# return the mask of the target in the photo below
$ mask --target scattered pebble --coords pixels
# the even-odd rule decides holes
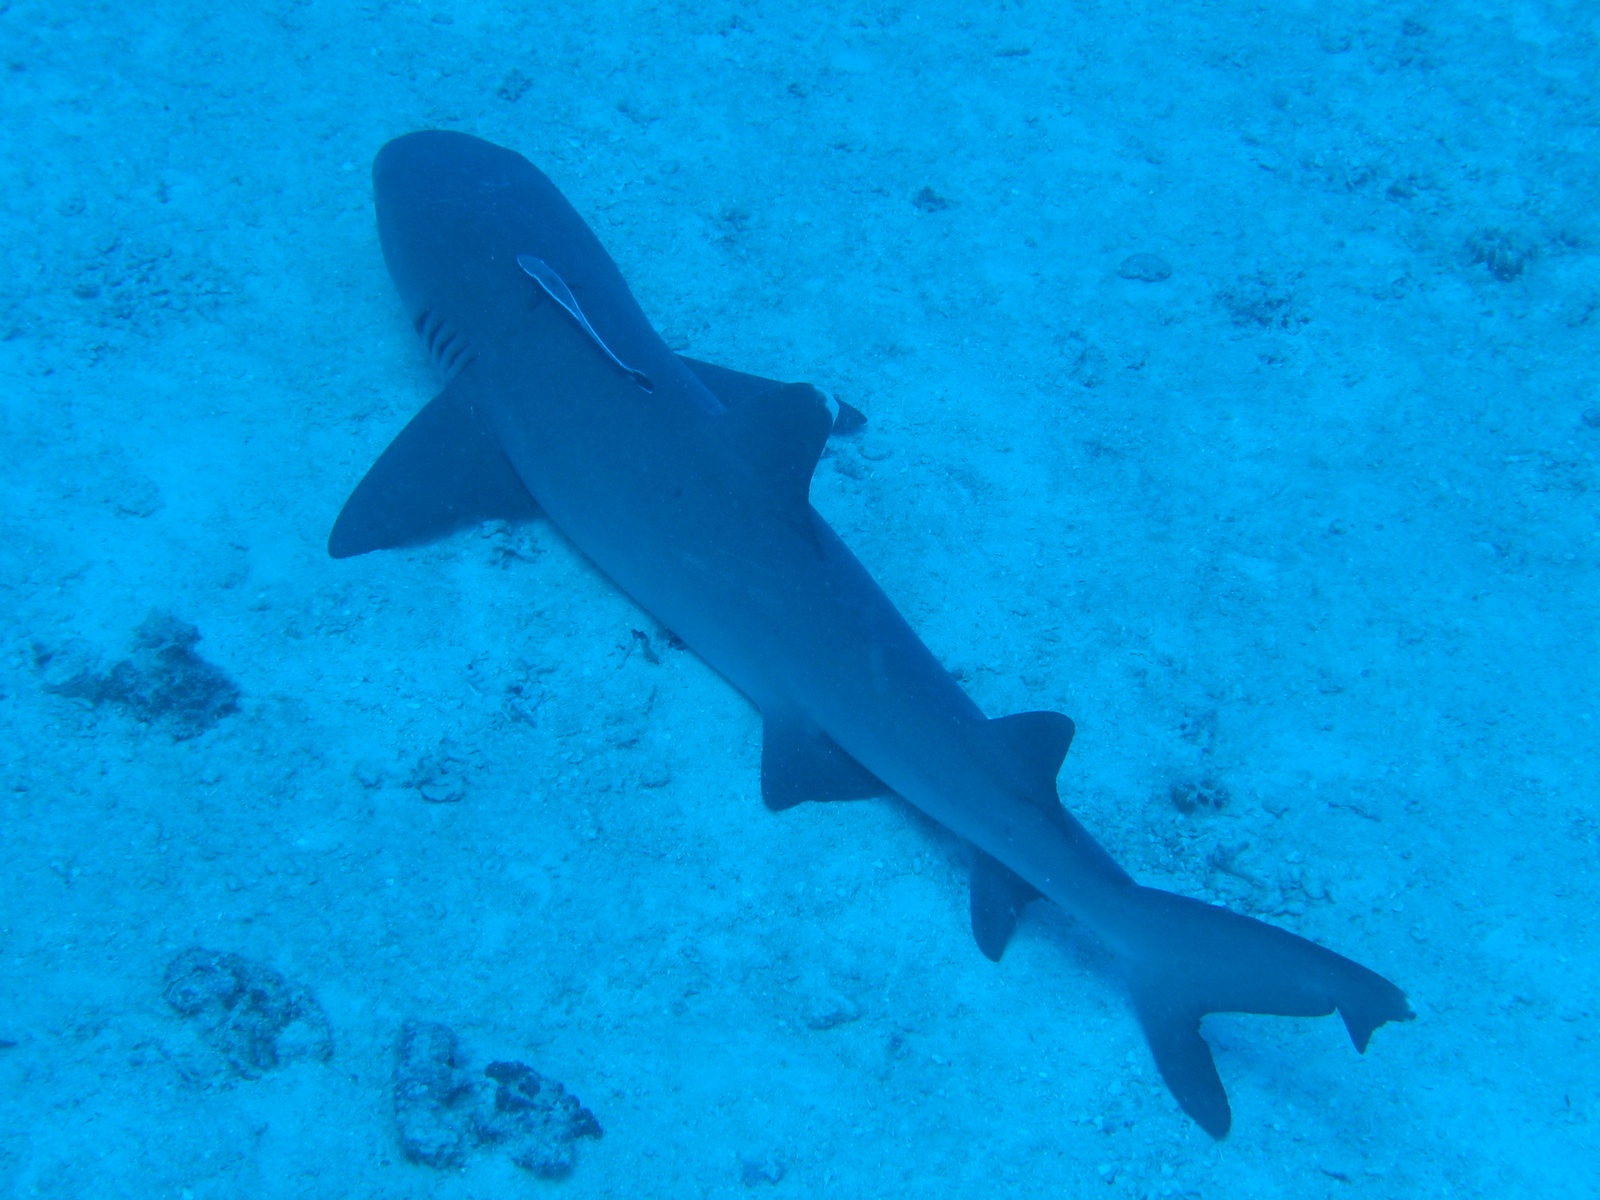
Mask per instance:
[[[664,763],[657,762],[647,765],[641,769],[638,778],[639,786],[648,789],[659,789],[668,786],[672,780],[670,768]]]
[[[525,522],[496,519],[484,522],[480,527],[479,535],[487,550],[488,558],[491,564],[504,569],[518,563],[531,563],[537,560],[541,553],[534,527]]]
[[[1256,326],[1266,329],[1292,329],[1307,323],[1307,318],[1295,312],[1291,290],[1282,282],[1264,273],[1240,280],[1236,286],[1217,292],[1217,298],[1230,315],[1233,324],[1239,327]]]
[[[394,1113],[402,1152],[413,1162],[442,1169],[460,1166],[473,1150],[502,1149],[514,1164],[546,1179],[562,1178],[573,1170],[578,1139],[604,1136],[597,1119],[558,1083],[545,1078],[527,1064],[511,1061],[492,1062],[478,1075],[464,1068],[458,1036],[443,1024],[409,1020],[401,1030],[394,1084]]]
[[[805,1022],[808,1028],[817,1031],[827,1031],[860,1019],[861,1011],[856,1003],[836,990],[828,989],[813,996],[807,1006]]]
[[[1125,279],[1142,281],[1151,283],[1164,281],[1172,275],[1172,269],[1169,263],[1158,255],[1147,253],[1138,253],[1125,258],[1117,269],[1117,274]]]
[[[630,631],[634,640],[634,647],[644,660],[651,665],[660,665],[661,661],[653,646],[648,633],[642,630],[634,629]]]
[[[890,443],[881,441],[864,441],[857,449],[862,458],[872,462],[880,462],[885,461],[893,455],[894,449]]]
[[[483,1074],[496,1084],[492,1116],[481,1123],[481,1139],[502,1148],[514,1164],[542,1178],[559,1178],[570,1174],[575,1162],[575,1141],[580,1138],[600,1138],[604,1134],[595,1117],[557,1082],[546,1079],[528,1065],[513,1061],[489,1063]]]
[[[763,1185],[773,1186],[782,1181],[787,1173],[786,1164],[775,1155],[768,1154],[759,1156],[743,1156],[740,1161],[740,1180],[747,1189]]]
[[[85,668],[59,684],[46,684],[46,691],[83,700],[96,707],[108,703],[143,721],[165,727],[177,741],[192,738],[216,725],[223,717],[238,711],[239,689],[223,671],[199,657],[193,649],[202,638],[197,628],[164,612],[152,611],[135,631],[133,657],[117,663],[104,673]],[[37,666],[45,669],[53,656],[43,651],[34,658]]]
[[[426,802],[438,804],[455,804],[465,799],[468,791],[468,773],[472,765],[467,759],[453,752],[448,742],[442,742],[434,752],[419,757],[411,773],[410,784]]]
[[[1220,812],[1230,804],[1231,797],[1227,787],[1214,781],[1192,782],[1186,781],[1170,785],[1169,797],[1173,807],[1185,815]]]
[[[332,1055],[331,1031],[325,1014],[311,994],[269,967],[232,954],[195,947],[177,956],[166,968],[164,998],[181,1017],[193,1022],[202,1040],[224,1059],[235,1077],[251,1079],[293,1060],[327,1061]]]
[[[401,1032],[394,1083],[394,1113],[402,1151],[409,1160],[439,1169],[460,1164],[476,1141],[472,1117],[479,1098],[479,1084],[458,1067],[458,1042],[454,1032],[438,1023],[408,1022]]]
[[[1320,49],[1325,53],[1332,55],[1338,55],[1348,52],[1353,44],[1353,40],[1348,33],[1337,29],[1325,29],[1320,32],[1318,40]]]
[[[508,103],[516,103],[532,87],[532,80],[519,70],[513,69],[506,77],[496,92],[499,97]]]
[[[1534,248],[1511,233],[1497,228],[1489,228],[1480,231],[1467,240],[1467,249],[1472,263],[1485,265],[1494,278],[1502,282],[1508,282],[1520,276],[1534,256]]]
[[[853,47],[845,47],[835,51],[829,61],[830,67],[837,71],[850,74],[868,74],[873,70],[874,64],[870,55],[864,51]]]

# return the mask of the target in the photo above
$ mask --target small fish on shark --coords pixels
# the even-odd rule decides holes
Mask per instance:
[[[809,502],[810,479],[829,436],[865,419],[812,384],[786,384],[674,354],[645,317],[604,247],[551,181],[521,155],[465,134],[427,130],[398,138],[381,149],[372,168],[380,245],[408,315],[446,382],[357,484],[328,537],[334,558],[433,540],[477,521],[545,516],[610,579],[747,697],[763,716],[761,793],[768,808],[896,794],[972,846],[970,924],[980,952],[998,962],[1027,904],[1048,897],[1095,937],[1114,960],[1158,1070],[1180,1106],[1215,1139],[1227,1135],[1233,1116],[1200,1021],[1214,1011],[1321,1017],[1337,1011],[1359,1052],[1379,1025],[1413,1018],[1402,990],[1375,972],[1310,940],[1222,907],[1136,883],[1060,802],[1055,779],[1075,732],[1071,719],[1050,711],[986,718]]]
[[[516,263],[526,274],[537,281],[547,294],[567,311],[601,351],[625,374],[632,378],[645,392],[653,392],[654,386],[645,374],[626,365],[597,333],[584,315],[575,297],[560,276],[542,260],[530,254],[519,254]]]

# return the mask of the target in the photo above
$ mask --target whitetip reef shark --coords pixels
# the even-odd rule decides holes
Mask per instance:
[[[835,425],[862,419],[814,386],[768,380],[677,356],[655,332],[601,243],[548,178],[519,154],[461,133],[424,130],[387,143],[373,165],[377,220],[384,257],[410,318],[446,384],[397,437],[350,496],[328,539],[334,558],[432,540],[470,523],[542,513],[621,589],[756,704],[764,720],[761,791],[769,808],[894,793],[972,845],[971,926],[981,952],[998,962],[1024,905],[1042,896],[1061,906],[1107,949],[1127,989],[1158,1069],[1180,1106],[1216,1139],[1229,1131],[1231,1110],[1199,1022],[1214,1011],[1320,1017],[1338,1010],[1358,1051],[1380,1024],[1412,1018],[1404,993],[1382,976],[1309,940],[1227,909],[1135,883],[1060,803],[1055,780],[1075,730],[1071,719],[1050,711],[986,719],[808,500],[812,473]]]

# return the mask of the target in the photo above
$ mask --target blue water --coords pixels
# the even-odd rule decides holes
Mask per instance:
[[[2,5],[0,544],[0,1195],[21,1197],[976,1196],[1591,1196],[1600,1106],[1595,949],[1600,399],[1600,20],[1583,3],[815,5],[328,3],[111,5],[21,0]],[[1318,940],[1398,980],[1420,1014],[1356,1055],[1336,1022],[1217,1016],[1206,1022],[1236,1119],[1218,1146],[1176,1110],[1104,958],[1043,904],[1031,908],[1001,966],[979,956],[968,933],[965,849],[896,801],[763,808],[754,710],[622,597],[545,524],[486,526],[424,549],[330,562],[323,543],[350,487],[437,384],[388,282],[373,229],[368,164],[386,139],[423,126],[461,129],[526,153],[588,219],[673,347],[740,369],[824,385],[871,418],[823,459],[812,498],[988,714],[1056,708],[1080,728],[1059,783],[1065,802],[1140,880],[1229,904]],[[563,1083],[605,1130],[580,1139],[565,1183],[544,1183],[488,1136],[416,1162],[396,1118],[397,1054],[409,1021],[453,1030],[461,1080],[511,1059]],[[238,995],[184,1002],[197,947]]]

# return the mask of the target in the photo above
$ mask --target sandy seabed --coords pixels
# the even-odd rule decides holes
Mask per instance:
[[[2,3],[0,522],[0,1190],[10,1197],[989,1196],[1591,1196],[1600,1156],[1594,927],[1600,552],[1600,22],[1586,4],[659,4],[529,7],[445,3],[111,4]],[[601,578],[547,523],[487,526],[423,549],[330,562],[323,543],[344,496],[437,384],[392,292],[373,232],[368,164],[386,139],[423,126],[462,129],[526,153],[589,220],[672,345],[699,358],[828,387],[871,418],[823,458],[812,498],[989,715],[1052,707],[1078,720],[1061,796],[1140,880],[1215,899],[1310,936],[1397,979],[1420,1013],[1356,1056],[1336,1021],[1209,1019],[1236,1131],[1216,1146],[1175,1109],[1102,957],[1038,904],[998,968],[971,944],[963,847],[895,800],[763,809],[756,712]],[[404,1154],[394,1106],[402,1031],[453,1030],[463,1079],[509,1060],[562,1083],[599,1123],[563,1183],[542,1181],[487,1135],[437,1166]],[[226,1021],[196,988],[195,963],[255,988]]]

